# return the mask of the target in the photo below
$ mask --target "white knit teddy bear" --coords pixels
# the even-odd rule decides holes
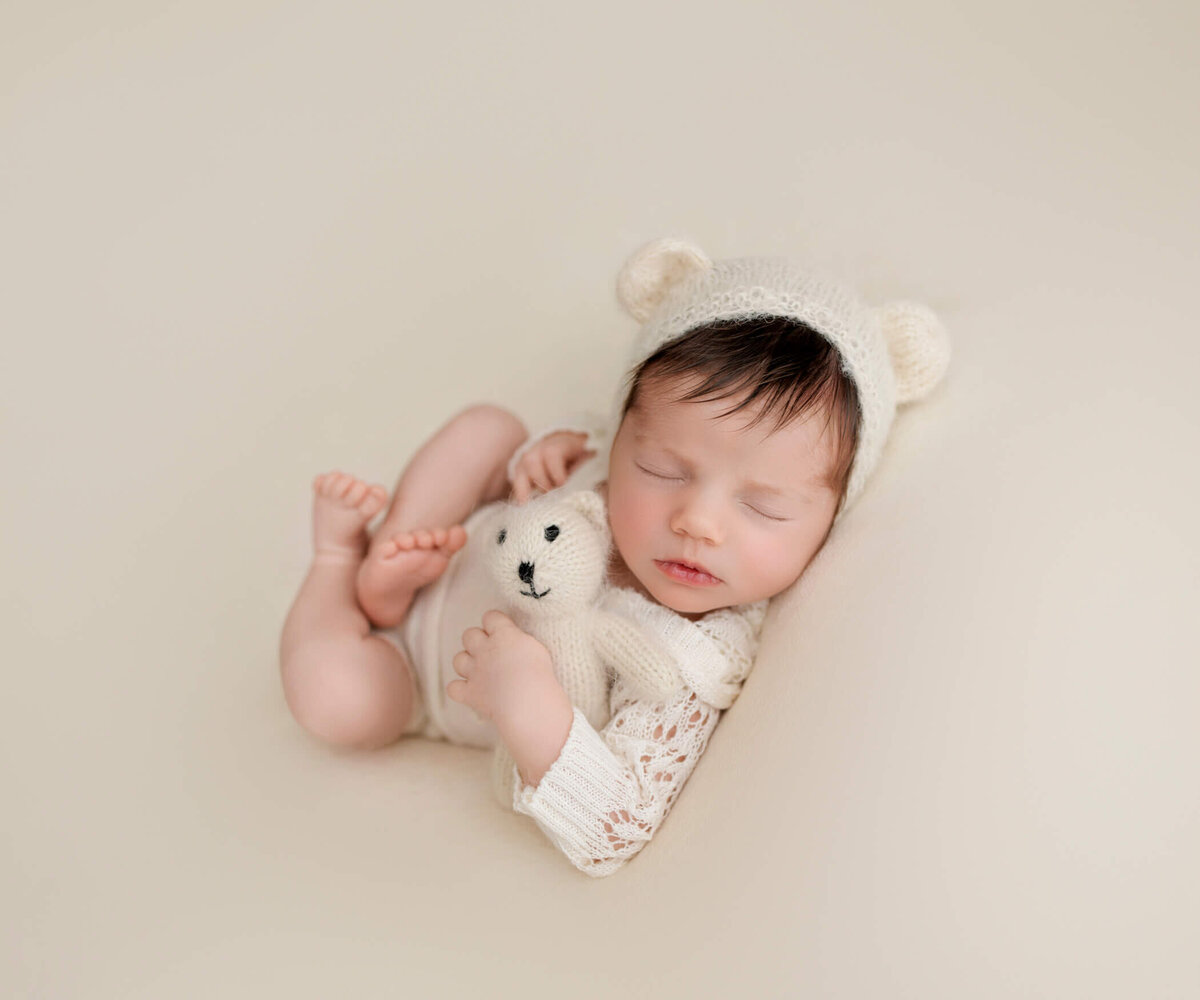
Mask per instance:
[[[580,709],[594,728],[599,729],[609,721],[610,669],[620,676],[640,695],[654,701],[663,700],[685,683],[676,662],[665,646],[627,619],[600,608],[612,543],[603,498],[593,490],[577,490],[564,494],[561,489],[533,498],[521,505],[507,504],[493,523],[493,540],[488,552],[488,569],[500,592],[506,596],[507,612],[518,626],[541,641],[550,652],[558,678],[572,704]],[[493,789],[502,803],[512,807],[512,759],[504,745],[498,743],[493,763]]]

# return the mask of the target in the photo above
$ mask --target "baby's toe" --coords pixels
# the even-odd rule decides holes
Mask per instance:
[[[392,547],[391,556],[403,551],[407,551],[412,549],[415,544],[415,538],[411,532],[402,532],[392,536],[389,543]]]
[[[316,492],[323,496],[330,496],[335,495],[339,479],[343,474],[336,470],[317,475],[313,482],[313,487]]]
[[[381,485],[371,485],[359,507],[368,519],[374,516],[382,508],[387,497],[386,491]]]
[[[320,493],[324,496],[332,498],[339,497],[344,488],[348,483],[348,478],[343,473],[336,471],[331,471],[320,478]]]

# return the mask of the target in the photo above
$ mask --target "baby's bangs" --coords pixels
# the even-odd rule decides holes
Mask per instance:
[[[646,381],[686,381],[689,385],[674,401],[714,401],[737,398],[737,403],[717,416],[720,420],[752,407],[755,411],[748,426],[753,427],[769,417],[774,418],[773,433],[808,414],[825,411],[825,431],[834,420],[838,444],[836,461],[828,477],[830,487],[843,494],[856,451],[860,416],[857,389],[852,379],[841,370],[841,359],[835,347],[812,328],[794,319],[775,317],[753,317],[709,323],[683,334],[654,353],[631,376],[622,416],[635,404],[639,385]]]

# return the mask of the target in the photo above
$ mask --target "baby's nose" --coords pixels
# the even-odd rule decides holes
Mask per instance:
[[[532,582],[534,568],[534,564],[530,562],[520,562],[518,569],[518,574],[521,581],[527,584]]]
[[[721,533],[715,513],[695,504],[691,504],[678,511],[672,519],[671,527],[676,533],[680,533],[715,544],[719,543]]]

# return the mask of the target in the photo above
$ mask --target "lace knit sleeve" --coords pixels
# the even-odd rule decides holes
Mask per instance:
[[[664,702],[652,703],[634,698],[618,678],[612,690],[612,717],[598,733],[577,708],[565,746],[535,789],[514,778],[513,810],[530,817],[576,868],[595,878],[617,871],[646,845],[661,825],[704,752],[723,711],[703,700],[694,688],[685,686]],[[751,668],[761,615],[757,606],[747,606],[745,615],[706,618],[693,626],[709,625],[705,633],[717,636],[729,657],[728,676],[738,676],[737,687]]]
[[[535,789],[516,780],[513,809],[530,817],[576,868],[595,878],[612,874],[643,848],[664,820],[704,750],[722,712],[700,701],[694,691],[685,688],[671,700],[657,704],[635,701],[623,705],[599,734],[577,707],[564,749]]]

